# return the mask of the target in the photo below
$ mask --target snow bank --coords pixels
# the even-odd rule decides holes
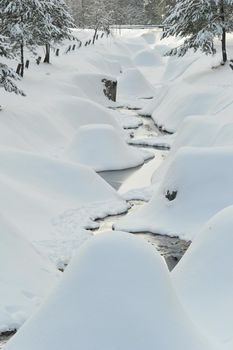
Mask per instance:
[[[99,210],[100,218],[104,213],[107,215],[113,212],[117,213],[127,210],[128,206],[112,188],[100,177],[92,170],[86,167],[80,165],[62,161],[55,160],[51,158],[29,153],[6,150],[0,150],[0,157],[1,166],[0,175],[0,197],[2,200],[2,212],[9,222],[13,222],[22,233],[37,246],[37,242],[44,242],[44,246],[39,246],[49,254],[55,254],[54,258],[56,262],[65,256],[65,258],[70,257],[77,246],[91,235],[82,231],[84,227],[91,227],[90,222],[92,218],[96,218]],[[58,242],[61,242],[61,251],[54,251]],[[67,251],[61,253],[63,245],[67,245]]]
[[[15,228],[10,225],[1,215],[0,218],[0,279],[0,333],[5,331],[17,329],[32,313],[55,284],[59,276],[58,272],[45,257],[43,257],[27,242],[23,236],[19,234]]]
[[[172,278],[180,300],[192,318],[200,328],[205,330],[209,337],[213,338],[215,342],[221,341],[225,343],[232,339],[233,323],[233,258],[232,254],[233,236],[233,206],[226,208],[213,217],[201,230],[195,238],[189,249],[172,273]]]
[[[122,136],[110,125],[98,125],[92,124],[80,128],[66,152],[66,156],[71,160],[92,167],[97,171],[114,170],[124,169],[137,166],[143,164],[146,158],[144,153],[142,151],[127,145]]]
[[[233,151],[232,147],[226,148],[188,148],[182,147],[174,156],[170,162],[158,189],[155,193],[152,200],[139,211],[134,213],[119,221],[116,225],[117,229],[136,232],[148,231],[161,234],[178,235],[186,239],[192,239],[200,227],[204,223],[221,209],[233,203],[233,182],[232,184],[233,172],[232,164],[233,158]]]
[[[183,82],[178,84],[174,84],[169,87],[166,93],[166,88],[162,90],[160,95],[158,98],[155,109],[152,116],[156,124],[170,132],[174,132],[179,129],[184,119],[191,115],[215,114],[226,106],[232,98],[230,91],[226,91],[225,88],[210,86],[194,86]]]
[[[144,50],[140,52],[134,57],[134,61],[136,65],[141,66],[149,66],[153,67],[158,66],[162,64],[162,61],[161,56],[157,55],[152,51],[146,50]]]
[[[225,116],[214,115],[208,116],[191,116],[185,119],[178,133],[172,148],[174,153],[180,148],[184,146],[201,147],[216,147],[233,146],[233,121],[230,115],[226,114]]]
[[[139,98],[146,98],[151,97],[153,96],[155,92],[153,86],[146,79],[140,71],[132,68],[125,71],[120,77],[118,81],[118,99],[130,97]]]
[[[51,105],[47,107],[50,111],[50,113],[56,114],[56,119],[58,120],[58,124],[60,128],[66,131],[70,138],[76,133],[81,126],[91,124],[108,124],[112,126],[121,133],[122,129],[115,117],[115,112],[103,106],[88,99],[81,98],[75,97],[69,96],[71,97],[63,97],[58,100],[52,101]]]
[[[84,245],[68,267],[59,286],[39,311],[27,323],[6,346],[5,350],[39,350],[66,349],[101,350],[105,349],[118,350],[126,350],[130,349],[139,350],[146,349],[203,350],[214,349],[192,324],[178,302],[171,284],[168,271],[165,262],[153,248],[146,242],[129,234],[116,232],[99,235]]]
[[[115,77],[108,75],[104,75],[100,73],[93,74],[93,73],[86,73],[82,74],[78,74],[74,75],[73,80],[76,84],[80,87],[87,97],[93,101],[100,103],[104,105],[110,106],[114,104],[114,102],[109,100],[104,93],[105,86],[103,81],[104,79],[109,80],[116,80]]]
[[[153,45],[155,43],[155,39],[156,39],[155,33],[154,33],[150,31],[147,32],[142,34],[141,36],[148,44]]]

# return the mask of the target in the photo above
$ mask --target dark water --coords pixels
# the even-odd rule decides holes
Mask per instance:
[[[173,269],[185,253],[189,246],[191,242],[179,239],[178,237],[173,237],[162,235],[149,233],[149,232],[141,232],[137,233],[132,233],[144,239],[154,247],[161,255],[165,260],[167,264],[170,271]],[[110,216],[104,219],[98,220],[98,222],[100,225],[99,229],[95,230],[93,234],[98,234],[105,231],[111,231],[113,227],[116,223],[119,220],[127,214],[123,214],[115,216]],[[128,213],[138,210],[141,207],[146,204],[141,201],[130,201],[132,206]]]

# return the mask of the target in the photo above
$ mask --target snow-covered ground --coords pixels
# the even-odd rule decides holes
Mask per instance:
[[[113,236],[112,232],[99,235],[82,246],[77,255],[72,261],[58,287],[50,296],[37,314],[31,318],[6,347],[6,349],[28,350],[32,349],[37,350],[41,349],[48,350],[54,349],[61,350],[67,347],[72,350],[79,348],[86,350],[121,349],[125,350],[132,349],[138,350],[147,349],[203,350],[214,349],[213,345],[197,330],[186,314],[174,292],[168,270],[164,261],[147,242],[141,239],[125,233],[115,232]]]
[[[87,350],[144,349],[206,350],[211,349],[231,350],[233,342],[232,309],[233,305],[232,288],[233,267],[231,249],[233,190],[233,88],[232,72],[228,66],[219,66],[220,56],[210,57],[191,53],[182,58],[164,57],[164,52],[175,43],[173,38],[159,42],[160,32],[143,30],[124,30],[121,35],[100,39],[96,44],[65,54],[68,43],[64,43],[59,57],[52,56],[52,65],[31,63],[21,84],[28,97],[23,98],[0,91],[0,196],[1,200],[0,219],[0,332],[17,328],[33,313],[31,318],[6,347],[10,350],[82,348]],[[125,233],[113,232],[94,238],[88,229],[99,227],[95,219],[126,212],[129,206],[126,200],[134,198],[150,201],[146,205],[119,220],[115,226],[116,230],[132,232],[150,232],[182,237],[193,241],[187,253],[171,274],[158,254],[142,240]],[[157,156],[131,177],[131,187],[125,182],[117,193],[96,171],[123,169],[141,165],[152,155],[135,146],[140,144],[144,146],[172,148],[168,156]],[[133,129],[144,123],[142,129],[147,125],[139,115],[151,116],[160,130],[174,134],[154,133],[148,138]],[[117,102],[109,101],[104,93],[103,79],[118,80]],[[61,274],[56,269],[70,262],[59,284],[55,286]],[[77,36],[84,40],[90,39],[90,31],[78,31]],[[137,116],[128,114],[126,107],[139,108]],[[233,53],[232,37],[229,37],[230,49]],[[48,296],[41,309],[39,303]]]

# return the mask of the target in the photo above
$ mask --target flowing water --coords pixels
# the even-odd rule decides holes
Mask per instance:
[[[99,173],[105,180],[121,194],[134,189],[149,186],[151,183],[151,177],[156,170],[162,163],[168,154],[168,151],[151,148],[151,150],[154,154],[154,158],[143,165],[135,168],[117,171],[107,171]],[[135,233],[146,240],[158,250],[160,254],[164,257],[167,263],[169,270],[172,270],[185,253],[191,243],[177,238],[163,235],[154,234],[147,232]],[[115,216],[110,216],[104,219],[98,220],[100,225],[99,229],[94,232],[97,234],[106,231],[111,231],[113,228],[115,223],[123,217],[145,205],[145,201],[140,201],[130,200],[131,208],[128,213]],[[143,125],[133,131],[134,137],[153,137],[162,135],[156,127],[152,119],[148,117],[142,117]],[[137,111],[123,109],[122,112],[129,115],[138,116]]]

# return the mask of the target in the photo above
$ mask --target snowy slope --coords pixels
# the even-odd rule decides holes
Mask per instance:
[[[58,280],[59,274],[55,268],[45,257],[40,255],[26,240],[17,230],[8,223],[2,215],[0,217],[0,303],[0,332],[11,330],[19,327],[31,314],[38,306],[51,289],[53,288]]]
[[[116,226],[117,229],[141,232],[149,231],[154,233],[167,234],[174,236],[178,235],[187,239],[192,239],[201,225],[220,210],[227,206],[233,204],[233,169],[232,165],[233,157],[233,151],[232,147],[226,148],[200,148],[182,147],[175,155],[172,159],[164,176],[157,190],[154,194],[152,200],[140,210],[122,219]],[[175,198],[170,200],[166,197],[175,192]]]
[[[65,272],[64,277],[58,287],[38,312],[25,325],[7,345],[6,350],[16,349],[20,350],[39,349],[48,350],[69,348],[71,350],[79,348],[86,350],[104,350],[133,349],[138,350],[151,349],[200,350],[215,349],[194,326],[183,310],[175,295],[165,263],[149,244],[143,240],[124,233],[115,232],[114,234],[110,232],[97,236],[83,245],[79,252]]]
[[[233,320],[233,278],[232,246],[233,236],[233,206],[229,206],[220,212],[204,225],[196,237],[188,251],[172,273],[172,278],[180,300],[192,318],[201,329],[205,329],[206,333],[217,342],[221,342],[226,343],[232,340]]]

